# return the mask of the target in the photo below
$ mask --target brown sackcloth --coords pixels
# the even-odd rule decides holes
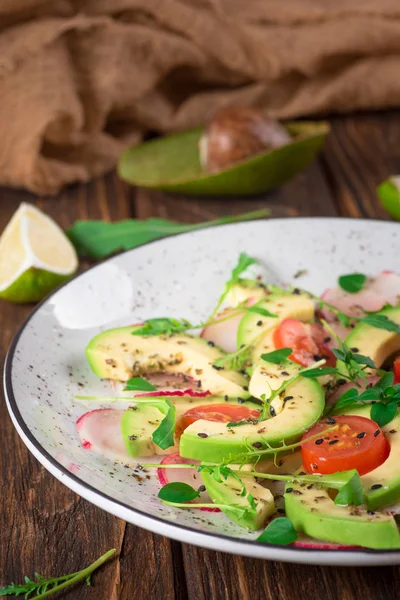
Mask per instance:
[[[63,184],[86,180],[111,168],[124,148],[140,140],[145,130],[172,131],[200,124],[215,107],[226,104],[254,105],[279,118],[358,109],[377,109],[400,105],[400,0],[81,0],[0,0],[0,184],[19,186],[44,194],[56,192]]]

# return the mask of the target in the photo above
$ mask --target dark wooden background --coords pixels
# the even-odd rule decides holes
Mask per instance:
[[[95,600],[168,600],[189,598],[193,600],[345,600],[394,600],[400,598],[400,567],[367,568],[342,568],[288,565],[219,553],[181,544],[126,524],[86,502],[53,478],[29,453],[13,428],[3,399],[0,408],[0,468],[1,476],[0,499],[0,584],[22,581],[24,575],[32,576],[35,571],[48,576],[73,572],[89,564],[109,548],[117,547],[118,557],[95,575],[93,587],[80,586],[62,595],[64,599]],[[176,197],[131,188],[119,181],[115,172],[88,184],[71,187],[55,198],[40,199],[24,192],[6,189],[0,190],[0,232],[22,200],[32,202],[67,228],[77,219],[93,218],[111,220],[133,217],[161,216],[187,222],[208,220],[218,215],[237,213],[268,206],[274,216],[345,216],[371,218],[388,218],[378,202],[375,190],[377,184],[392,173],[400,172],[400,112],[376,113],[331,119],[332,131],[321,155],[296,179],[271,194],[251,199],[199,199]],[[0,302],[0,333],[1,355],[3,360],[11,339],[31,309]]]

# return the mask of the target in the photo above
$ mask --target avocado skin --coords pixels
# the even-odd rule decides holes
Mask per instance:
[[[286,515],[291,521],[295,529],[303,532],[313,538],[330,542],[348,545],[361,545],[368,548],[377,549],[393,549],[400,548],[400,535],[394,518],[389,514],[369,515],[366,510],[352,507],[336,506],[325,490],[315,488],[309,489],[301,488],[299,484],[289,483],[285,486],[285,507]]]

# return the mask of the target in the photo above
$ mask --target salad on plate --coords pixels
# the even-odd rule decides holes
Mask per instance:
[[[298,287],[277,287],[251,274],[258,261],[242,252],[211,316],[203,322],[192,323],[183,318],[161,317],[101,332],[89,342],[85,355],[94,374],[111,382],[110,396],[75,396],[79,401],[109,405],[85,412],[75,424],[84,448],[128,465],[141,465],[147,473],[154,472],[159,480],[158,500],[183,510],[220,512],[246,530],[259,531],[257,542],[312,548],[343,548],[400,549],[400,535],[396,520],[400,514],[400,356],[400,276],[386,270],[372,277],[359,273],[344,274],[319,296]]]

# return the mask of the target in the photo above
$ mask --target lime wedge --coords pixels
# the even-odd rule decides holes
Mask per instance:
[[[400,221],[400,176],[392,176],[383,182],[378,186],[377,191],[379,197],[382,205],[393,218]]]
[[[292,135],[293,141],[282,147],[259,154],[233,165],[217,173],[209,174],[203,171],[200,162],[199,142],[204,129],[196,129],[156,139],[127,150],[120,159],[118,169],[120,177],[132,185],[163,190],[169,192],[173,192],[198,195],[243,195],[260,193],[283,184],[308,165],[321,147],[329,130],[329,125],[325,122],[295,122],[284,124],[288,131]]]
[[[8,224],[0,238],[0,297],[12,302],[21,303],[35,302],[40,300],[47,294],[75,272],[78,266],[78,259],[74,248],[66,236],[56,223],[32,205],[22,203]]]

